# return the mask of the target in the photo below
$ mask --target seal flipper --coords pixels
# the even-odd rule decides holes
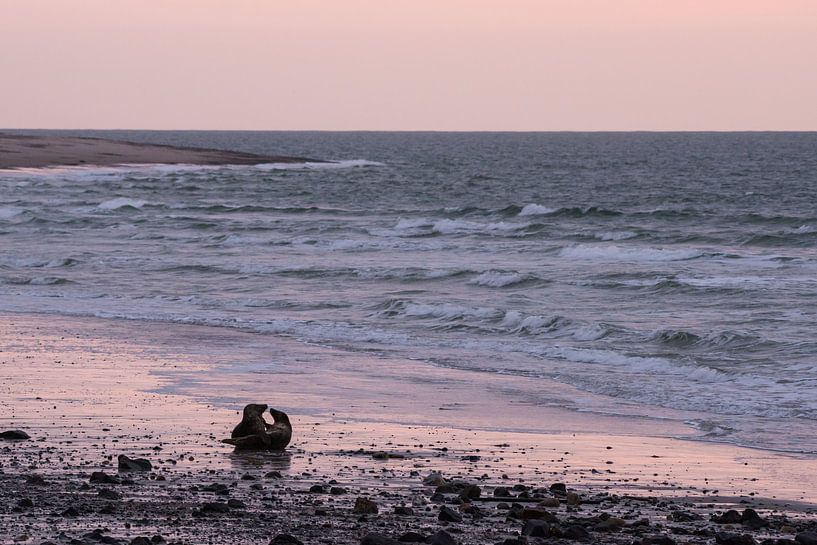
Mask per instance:
[[[241,450],[265,450],[269,448],[271,441],[270,437],[265,433],[257,434],[226,439],[222,439],[222,443],[230,444]]]

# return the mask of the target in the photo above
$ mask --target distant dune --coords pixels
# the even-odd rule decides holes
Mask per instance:
[[[189,148],[128,142],[86,137],[61,137],[0,134],[0,169],[25,168],[38,168],[54,166],[82,166],[87,165],[108,166],[126,164],[187,164],[210,165],[248,165],[268,163],[288,163],[321,162],[305,158],[281,156],[267,156],[231,151],[197,148]]]

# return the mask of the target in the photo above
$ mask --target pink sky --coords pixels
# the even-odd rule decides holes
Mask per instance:
[[[813,0],[201,0],[0,0],[0,127],[51,128],[437,130],[817,130],[817,1]]]

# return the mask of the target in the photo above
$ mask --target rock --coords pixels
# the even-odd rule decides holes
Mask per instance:
[[[330,489],[330,494],[335,495],[343,495],[347,493],[348,492],[345,488],[337,486],[332,486]]]
[[[223,484],[219,483],[213,483],[202,488],[203,491],[213,492],[218,495],[229,495],[229,487]]]
[[[577,494],[572,492],[568,492],[566,495],[566,500],[567,504],[572,506],[576,506],[580,504],[580,496]]]
[[[18,441],[27,440],[31,437],[25,432],[21,430],[10,430],[6,431],[0,432],[0,440],[7,440]]]
[[[440,486],[446,482],[445,478],[439,472],[433,472],[423,479],[423,484],[427,486]]]
[[[150,461],[142,458],[136,459],[132,459],[124,455],[118,455],[118,471],[123,472],[143,472],[152,471],[152,465]]]
[[[429,545],[456,545],[456,542],[452,536],[444,530],[440,530],[428,538],[426,541]]]
[[[655,536],[649,536],[633,543],[633,545],[677,545],[675,540],[665,535],[657,535]]]
[[[200,509],[201,513],[226,513],[230,511],[230,507],[227,503],[219,502],[207,502],[202,505]]]
[[[743,525],[749,528],[753,529],[757,529],[766,527],[770,524],[767,521],[760,517],[758,513],[754,510],[750,508],[746,508],[743,512],[740,520]]]
[[[395,540],[384,535],[376,533],[370,533],[363,537],[361,541],[361,545],[402,545],[400,541]]]
[[[464,500],[476,499],[480,498],[481,493],[481,489],[478,485],[469,484],[464,487],[460,492],[459,497]]]
[[[544,498],[539,504],[539,506],[543,507],[558,508],[561,504],[560,499],[553,497],[549,498]]]
[[[324,486],[319,484],[315,484],[310,487],[309,492],[312,493],[324,493]]]
[[[803,545],[817,545],[817,533],[811,532],[802,532],[795,535],[795,540],[798,544]]]
[[[43,477],[37,474],[31,474],[26,480],[26,484],[30,486],[44,486],[48,484]]]
[[[151,541],[152,543],[157,544],[165,543],[166,541],[162,535],[158,534],[157,534],[153,536],[152,535]]]
[[[427,541],[427,536],[414,531],[410,531],[405,533],[398,538],[398,541],[405,543],[421,543]]]
[[[554,536],[559,534],[558,527],[551,526],[551,524],[544,520],[527,520],[522,529],[522,535],[530,537],[542,537],[544,538]]]
[[[554,483],[550,485],[549,490],[553,493],[557,495],[564,496],[567,494],[566,485],[563,483]]]
[[[440,521],[447,522],[462,522],[462,516],[451,508],[447,506],[442,506],[439,513],[438,518]]]
[[[99,484],[114,484],[118,485],[123,483],[116,477],[107,475],[106,473],[100,471],[98,472],[93,472],[90,477],[89,482]]]
[[[231,498],[227,500],[227,506],[231,509],[246,509],[246,504],[242,501],[237,499]]]
[[[16,504],[18,507],[25,508],[29,508],[34,506],[34,505],[33,501],[29,498],[23,498],[19,500],[18,500]]]
[[[691,522],[696,520],[700,520],[701,516],[695,513],[680,510],[676,510],[671,512],[670,519],[675,522]]]
[[[712,515],[710,518],[711,521],[720,524],[735,524],[741,522],[741,515],[738,511],[734,510],[729,510],[719,516],[717,515]]]
[[[577,541],[586,541],[590,540],[591,536],[589,532],[583,527],[579,525],[571,525],[562,531],[562,537],[565,539]]]
[[[78,513],[77,509],[72,506],[63,511],[61,514],[62,517],[75,517],[79,516],[79,511]]]
[[[750,534],[737,534],[720,532],[715,534],[715,541],[717,545],[757,545],[755,540]]]
[[[596,524],[593,528],[594,530],[604,532],[609,532],[616,531],[620,529],[625,526],[626,522],[622,519],[617,517],[609,517]]]
[[[358,497],[355,502],[353,513],[358,514],[378,514],[379,510],[377,504],[373,501],[369,499],[361,497]]]
[[[149,538],[140,536],[135,538],[134,538],[130,541],[130,545],[152,545],[152,543]]]
[[[264,475],[265,478],[270,479],[280,479],[282,478],[282,474],[278,471],[270,471]],[[285,534],[280,534],[283,535],[287,535]]]
[[[557,523],[558,521],[557,517],[551,513],[543,509],[533,508],[523,508],[520,514],[520,518],[523,520],[529,520],[533,519],[540,520],[544,520],[551,523]]]
[[[415,511],[411,508],[406,506],[395,506],[394,510],[394,514],[396,515],[403,516],[413,516]]]
[[[279,534],[274,536],[268,545],[304,545],[302,541],[291,535],[287,534]]]
[[[100,489],[97,494],[101,498],[112,500],[118,500],[121,498],[120,494],[113,490],[109,489]]]

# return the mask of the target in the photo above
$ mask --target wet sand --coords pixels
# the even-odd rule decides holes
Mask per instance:
[[[392,387],[387,375],[365,378],[335,369],[326,380],[334,383],[335,391],[315,380],[321,370],[279,376],[258,373],[258,382],[270,393],[266,399],[245,399],[258,391],[239,388],[216,370],[230,353],[263,341],[273,354],[285,351],[289,340],[202,327],[23,315],[0,316],[0,430],[22,429],[32,437],[27,441],[0,441],[0,542],[129,543],[140,536],[182,543],[266,543],[285,533],[304,543],[358,543],[372,532],[395,539],[410,531],[429,537],[443,531],[457,543],[523,543],[520,533],[533,543],[543,531],[549,540],[627,543],[663,535],[678,543],[728,542],[729,535],[751,535],[753,539],[790,539],[815,530],[815,460],[750,449],[651,436],[649,424],[628,426],[629,419],[605,418],[585,432],[592,415],[574,417],[553,407],[536,413],[546,430],[556,428],[544,418],[563,420],[561,432],[525,433],[471,428],[465,414],[481,404],[473,391],[459,409],[437,421],[428,416],[439,408],[420,408],[401,422],[387,406],[377,420],[376,400],[356,395],[362,383],[375,391]],[[265,402],[289,412],[296,433],[286,454],[239,454],[217,440],[228,435],[244,402]],[[150,459],[151,472],[118,474],[118,455]],[[732,508],[740,512],[753,507],[761,518],[722,524],[708,520]],[[422,404],[429,385],[405,384]],[[361,496],[375,503],[378,513],[362,513]],[[92,473],[100,471],[113,478],[109,483],[91,482]],[[337,389],[349,392],[348,404],[338,402]],[[429,485],[422,481],[436,472],[442,476]],[[297,543],[281,537],[274,543]],[[569,496],[553,484],[563,483]],[[221,397],[212,395],[221,382]]]
[[[87,137],[69,137],[18,135],[0,133],[0,169],[39,168],[62,166],[112,166],[126,164],[185,164],[208,165],[248,165],[270,163],[299,163],[316,161],[303,158],[280,156],[267,156],[231,151],[167,146],[118,141]]]

